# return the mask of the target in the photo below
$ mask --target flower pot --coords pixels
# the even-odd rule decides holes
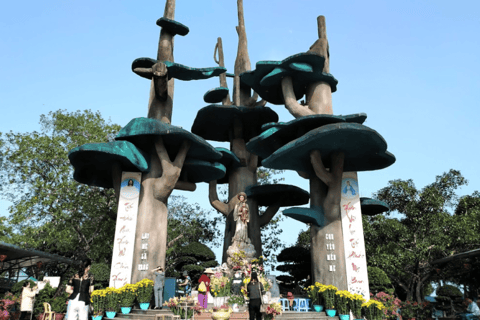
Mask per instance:
[[[139,303],[141,310],[148,310],[148,309],[150,305],[150,303]]]
[[[117,312],[115,311],[106,311],[106,314],[107,318],[111,319],[115,318]]]
[[[122,314],[129,314],[131,311],[132,307],[121,307],[121,310]]]
[[[212,319],[215,320],[226,320],[230,318],[230,315],[231,313],[227,311],[217,311],[212,313]]]
[[[104,315],[99,315],[95,316],[92,316],[92,320],[102,320],[103,316]]]
[[[63,320],[65,316],[65,314],[61,313],[55,313],[55,320]]]
[[[323,311],[323,306],[321,305],[313,305],[313,307],[316,312],[320,312]]]
[[[326,309],[326,314],[330,317],[334,317],[336,314],[336,310],[334,309]]]
[[[350,315],[348,314],[340,314],[339,316],[340,320],[350,320]]]

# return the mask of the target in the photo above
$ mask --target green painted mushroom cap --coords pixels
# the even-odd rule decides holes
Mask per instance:
[[[168,79],[174,78],[180,80],[188,81],[193,80],[198,80],[207,79],[216,76],[218,76],[223,73],[226,72],[226,68],[217,66],[217,67],[200,68],[196,68],[190,67],[180,64],[174,62],[166,61],[161,61],[166,65],[168,72]],[[146,71],[146,69],[150,69],[159,61],[154,59],[148,58],[138,58],[133,61],[132,66],[132,71],[142,77],[148,79],[152,79],[152,70]]]
[[[254,107],[232,106],[217,105],[213,104],[205,107],[199,110],[191,129],[192,132],[208,140],[218,141],[223,142],[230,141],[230,133],[234,125],[234,119],[238,118],[243,125],[244,138],[246,142],[258,134],[262,125],[269,122],[274,122],[278,121],[278,115],[271,109],[267,107]]]
[[[374,130],[361,124],[353,123],[335,123],[322,126],[308,132],[301,137],[292,141],[280,148],[262,162],[265,167],[277,169],[287,169],[305,172],[309,174],[314,174],[313,168],[310,161],[310,155],[312,151],[319,150],[321,154],[323,162],[326,168],[330,168],[330,155],[334,152],[345,152],[344,171],[365,171],[382,169],[389,166],[395,162],[395,157],[387,151],[387,144],[381,135]]]
[[[266,185],[258,185],[250,186],[246,188],[245,192],[248,198],[256,199],[259,206],[270,206],[278,203],[281,207],[307,204],[310,200],[310,196],[308,192],[298,187],[292,185],[280,184],[268,184]]]
[[[300,53],[289,57],[281,61],[261,61],[257,62],[255,70],[245,72],[240,75],[241,82],[251,88],[261,96],[265,100],[273,104],[279,105],[284,104],[283,94],[281,84],[282,79],[287,76],[292,77],[293,87],[294,93],[297,100],[301,98],[305,95],[308,84],[315,82],[322,81],[326,82],[331,86],[332,92],[336,92],[336,86],[338,82],[331,74],[322,72],[326,60],[322,57],[314,54],[306,53]]]
[[[371,216],[383,213],[390,210],[390,208],[387,203],[383,201],[375,199],[368,198],[366,197],[361,197],[360,199],[362,215],[367,215]]]
[[[113,188],[112,171],[112,167],[115,162],[120,163],[123,171],[144,172],[149,172],[148,156],[134,145],[127,141],[115,141],[107,143],[94,143],[82,145],[71,150],[68,155],[70,162],[75,167],[74,179],[80,183],[106,188]]]
[[[318,206],[313,206],[312,208],[294,207],[284,210],[283,214],[289,217],[304,223],[308,224],[312,224],[316,226],[321,228],[325,225],[324,214],[323,209]]]
[[[162,17],[157,20],[156,24],[166,30],[172,35],[178,35],[176,34],[183,36],[187,35],[189,32],[189,28],[181,23],[167,18]]]
[[[225,166],[226,170],[226,174],[222,178],[217,180],[217,184],[224,184],[229,182],[229,176],[232,170],[242,166],[241,162],[237,156],[230,150],[221,147],[217,147],[216,150],[222,154],[222,158],[217,162],[219,162]]]
[[[149,152],[153,147],[157,136],[161,136],[171,160],[178,152],[184,140],[192,141],[186,157],[200,160],[213,161],[218,160],[222,157],[221,153],[215,150],[215,148],[202,138],[179,127],[171,125],[155,119],[141,117],[131,120],[118,134],[115,139],[118,140],[126,140],[131,142],[144,151]]]
[[[204,96],[204,101],[207,103],[218,103],[222,102],[224,98],[228,95],[229,91],[229,89],[225,87],[217,87],[206,92]]]
[[[322,126],[333,123],[346,122],[363,123],[367,117],[365,113],[355,114],[342,116],[342,115],[337,116],[333,115],[321,114],[311,115],[298,118],[286,123],[281,123],[266,130],[256,137],[250,140],[247,145],[247,149],[251,152],[258,155],[263,158],[267,158],[275,151],[289,142],[298,138],[307,132]]]
[[[195,183],[200,182],[208,182],[214,180],[218,180],[224,177],[226,170],[225,166],[222,163],[205,161],[194,159],[186,159],[182,168],[182,172],[180,178],[181,179],[185,178],[186,181]]]

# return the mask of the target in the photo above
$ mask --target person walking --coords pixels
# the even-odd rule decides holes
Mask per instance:
[[[249,303],[248,307],[249,311],[249,320],[262,320],[262,315],[260,311],[261,301],[262,296],[265,292],[262,283],[258,279],[257,273],[254,271],[251,275],[251,279],[247,286],[247,294],[249,298]]]
[[[198,294],[198,299],[200,306],[204,308],[205,309],[207,309],[208,305],[208,293],[210,290],[210,278],[214,273],[211,268],[207,268],[206,270],[205,268],[204,274],[199,278],[198,283],[199,281]]]

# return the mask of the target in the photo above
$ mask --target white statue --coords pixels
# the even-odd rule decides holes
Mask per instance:
[[[250,243],[248,235],[249,210],[248,204],[246,202],[246,195],[243,191],[237,195],[239,202],[235,207],[233,214],[234,221],[236,221],[236,227],[235,234],[232,241],[236,241]]]

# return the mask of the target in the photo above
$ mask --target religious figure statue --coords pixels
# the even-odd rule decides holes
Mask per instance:
[[[250,243],[248,235],[249,210],[248,204],[246,202],[246,195],[243,191],[237,195],[239,202],[235,207],[233,214],[234,214],[234,221],[236,221],[236,227],[235,234],[232,241],[236,241]]]

